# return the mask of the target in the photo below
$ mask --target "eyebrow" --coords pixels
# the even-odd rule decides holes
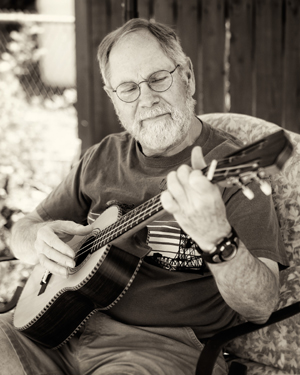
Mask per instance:
[[[132,80],[129,80],[123,81],[117,85],[116,84],[116,88],[122,84],[125,83],[134,83],[138,85],[142,82],[147,81],[151,75],[152,75],[160,71],[168,71],[169,73],[169,69],[173,69],[171,68],[167,69],[167,68],[163,69],[159,69],[154,71],[150,74],[149,73],[148,77],[143,79],[142,81],[136,82]]]

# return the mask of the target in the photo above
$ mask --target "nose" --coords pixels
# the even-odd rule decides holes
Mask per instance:
[[[159,98],[158,93],[150,89],[149,85],[146,83],[148,82],[144,82],[140,84],[140,91],[139,104],[143,107],[151,108],[154,104],[158,104],[159,102]]]

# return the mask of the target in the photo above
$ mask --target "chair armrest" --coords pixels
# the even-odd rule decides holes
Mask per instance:
[[[225,344],[238,337],[260,329],[286,319],[300,312],[300,301],[293,304],[277,311],[272,314],[267,322],[263,324],[257,324],[249,322],[244,323],[230,328],[225,330],[218,333],[208,340],[203,350],[200,355],[197,365],[195,375],[211,375],[217,358]]]

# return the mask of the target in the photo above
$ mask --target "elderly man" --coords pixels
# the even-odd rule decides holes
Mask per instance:
[[[70,270],[76,266],[75,251],[65,242],[74,235],[88,235],[95,226],[97,219],[107,208],[116,203],[126,211],[133,209],[160,193],[163,210],[153,221],[148,223],[144,247],[146,251],[138,271],[118,300],[105,311],[98,311],[60,348],[54,351],[40,345],[14,329],[9,317],[1,320],[0,361],[2,374],[84,374],[189,375],[194,373],[198,357],[205,341],[215,333],[238,322],[240,316],[256,323],[264,323],[277,305],[279,264],[285,266],[287,262],[271,198],[264,196],[253,183],[255,199],[248,201],[238,187],[223,188],[211,183],[201,171],[209,161],[223,157],[239,148],[239,142],[203,123],[194,113],[195,79],[191,61],[183,52],[176,35],[170,27],[136,18],[107,36],[99,46],[98,56],[105,89],[125,130],[121,133],[109,136],[100,143],[90,148],[62,183],[31,213],[17,223],[14,228],[12,245],[16,257],[31,263],[39,263],[56,278],[68,278]],[[119,240],[113,244],[124,251],[139,252],[143,236],[132,237]],[[213,374],[227,374],[226,363],[220,355]],[[222,245],[229,247],[220,255]]]

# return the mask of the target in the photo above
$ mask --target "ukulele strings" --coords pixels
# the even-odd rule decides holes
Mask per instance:
[[[162,207],[160,200],[161,193],[124,215],[115,223],[103,229],[100,233],[96,235],[94,240],[80,248],[78,252],[74,258],[75,259],[94,248],[96,250],[105,245],[112,240],[118,237],[118,235],[114,236],[116,233],[120,232],[119,236],[124,233],[123,230],[128,228],[132,224],[136,223],[138,226],[140,218],[144,219],[147,214],[151,215],[154,211],[159,211]],[[223,175],[223,173],[217,173],[226,168],[218,168],[218,172],[216,169],[214,176],[217,177]],[[205,171],[207,171],[207,167]]]
[[[122,220],[123,217],[117,222],[106,228],[97,235],[93,241],[82,248],[78,252],[75,257],[75,259],[93,248],[98,249],[103,246],[109,242],[113,239],[114,235],[120,231],[120,235],[122,234],[122,230],[128,228],[132,223],[136,222],[136,226],[139,222],[138,223],[138,219],[145,216],[148,212],[152,212],[153,208],[159,210],[162,206],[158,203],[143,212],[141,216],[141,212],[136,216],[131,217],[131,216],[125,218],[128,219],[126,223],[123,222],[126,220]],[[116,239],[119,236],[115,236]],[[118,227],[115,225],[118,224]]]
[[[159,194],[148,201],[144,204],[124,215],[115,223],[102,230],[98,235],[96,235],[94,240],[81,248],[76,255],[74,259],[75,259],[94,248],[97,250],[112,240],[118,237],[118,235],[113,236],[119,232],[121,236],[123,230],[134,226],[133,224],[139,225],[140,219],[144,219],[147,215],[151,216],[152,212],[156,211],[158,212],[162,207],[160,200],[160,194]],[[145,206],[149,206],[147,207],[144,209]],[[152,205],[149,207],[150,203]]]

